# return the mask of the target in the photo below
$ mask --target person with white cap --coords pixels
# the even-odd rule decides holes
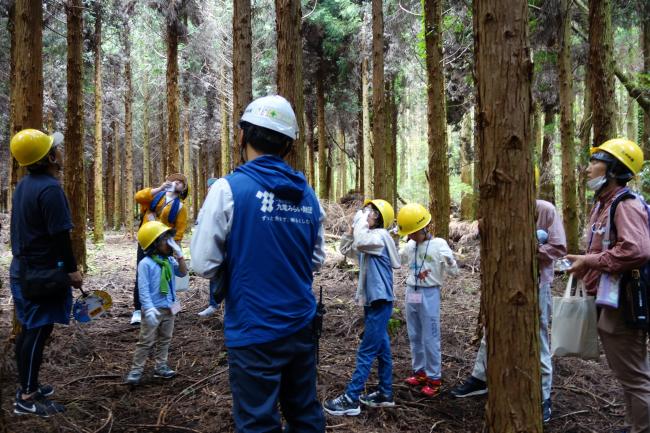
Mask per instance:
[[[316,300],[312,291],[313,273],[325,262],[323,222],[325,215],[313,190],[307,183],[304,174],[291,168],[282,159],[290,150],[297,135],[296,117],[288,101],[280,96],[264,96],[248,104],[239,123],[243,164],[226,177],[218,179],[210,189],[199,215],[191,242],[192,268],[200,276],[225,282],[225,307],[224,328],[236,431],[240,433],[282,431],[279,406],[286,421],[285,432],[325,432],[324,415],[316,393],[316,357],[315,332]]]

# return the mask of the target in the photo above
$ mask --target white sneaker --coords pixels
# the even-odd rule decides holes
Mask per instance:
[[[213,315],[218,311],[217,308],[213,307],[214,306],[210,306],[198,314],[199,316],[205,318],[209,317]]]
[[[130,323],[130,324],[135,325],[136,325],[140,324],[141,320],[141,311],[139,310],[135,310],[133,313]]]

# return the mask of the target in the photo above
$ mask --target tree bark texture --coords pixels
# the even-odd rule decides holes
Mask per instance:
[[[315,162],[313,128],[313,110],[306,109],[304,114],[305,132],[305,144],[308,154],[307,158],[308,164],[307,171],[306,175],[309,183],[314,190],[316,187]]]
[[[220,159],[219,157],[220,167],[215,168],[216,172],[215,175],[219,177],[227,175],[231,171],[230,131],[229,124],[229,120],[231,117],[228,112],[228,105],[226,99],[225,91],[221,97],[220,106],[221,122]],[[224,91],[225,87],[223,87]],[[225,77],[225,70],[224,75]]]
[[[554,152],[554,144],[553,140],[555,133],[555,113],[553,107],[547,107],[544,111],[543,142],[541,151],[540,164],[540,191],[539,196],[542,199],[555,204],[554,166],[553,162]]]
[[[646,1],[643,14],[644,18],[641,34],[642,42],[641,44],[643,52],[643,72],[646,74],[650,74],[650,2]],[[640,137],[640,145],[643,149],[646,160],[650,159],[650,112],[644,110],[643,119],[643,125]],[[643,192],[646,198],[650,200],[650,184],[644,181]]]
[[[121,192],[124,198],[124,221],[126,233],[129,238],[133,238],[134,232],[134,189],[133,156],[133,129],[132,114],[133,94],[131,64],[131,53],[130,24],[127,17],[124,22],[125,31],[124,40],[124,77],[126,89],[125,100],[125,124],[124,147],[124,166],[125,175],[123,189]]]
[[[474,0],[475,69],[478,91],[478,151],[480,184],[481,284],[484,291],[488,356],[487,380],[489,389],[485,424],[491,433],[542,432],[539,339],[539,319],[534,212],[533,163],[530,116],[532,107],[531,82],[533,69],[528,34],[528,3],[524,0]]]
[[[168,154],[168,148],[167,133],[165,113],[166,113],[165,104],[164,100],[161,97],[160,102],[159,117],[160,139],[160,146],[157,160],[158,164],[156,164],[156,179],[154,182],[155,186],[161,184],[165,179],[167,175],[172,173],[168,171],[166,154]]]
[[[342,126],[339,121],[337,131],[337,141],[341,147],[338,154],[338,164],[339,184],[338,191],[339,193],[337,197],[340,199],[341,197],[345,196],[347,187],[347,156],[345,150],[346,145],[345,140],[345,134]]]
[[[118,133],[115,119],[114,117],[110,124],[110,128],[104,137],[109,145],[106,148],[105,168],[103,181],[104,201],[104,210],[106,218],[105,223],[106,227],[112,227],[115,209],[116,193],[120,192],[115,190],[115,171],[113,167],[114,161],[114,135]]]
[[[74,227],[70,233],[73,252],[80,270],[85,272],[87,268],[86,259],[86,223],[87,217],[86,184],[84,166],[84,129],[83,80],[83,61],[82,57],[83,43],[83,7],[82,0],[68,0],[66,5],[67,25],[67,104],[65,134],[65,152],[64,171],[66,175],[64,187],[69,203]]]
[[[615,89],[613,51],[613,35],[611,19],[611,0],[589,0],[589,66],[591,70],[589,84],[592,100],[593,146],[598,146],[604,142],[616,136],[615,115]]]
[[[587,200],[586,193],[586,170],[588,163],[590,154],[589,150],[591,146],[592,116],[592,100],[589,86],[585,84],[583,100],[583,116],[578,129],[580,138],[578,173],[578,203],[580,227],[584,227],[588,218],[590,205]],[[589,79],[590,69],[587,67],[586,75],[588,83]]]
[[[637,111],[636,109],[637,105],[633,97],[627,96],[626,99],[626,113],[625,132],[625,136],[631,140],[636,141],[637,133]]]
[[[573,108],[574,104],[573,79],[571,56],[571,13],[569,0],[560,0],[560,7],[561,14],[560,49],[558,63],[559,69],[560,123],[562,166],[562,211],[564,226],[566,233],[568,251],[573,254],[578,254],[579,236],[578,214],[576,190],[576,145],[574,133],[574,127]]]
[[[143,165],[143,188],[152,185],[151,168],[151,154],[149,138],[150,133],[149,130],[149,106],[151,98],[149,91],[147,75],[143,80],[143,110],[142,115],[143,137],[142,151]]]
[[[374,197],[389,200],[389,184],[386,178],[386,174],[388,161],[386,153],[386,113],[384,89],[384,31],[383,8],[383,0],[372,0],[372,56],[373,60],[372,95],[373,120],[372,125],[372,130],[374,169]]]
[[[472,167],[473,163],[472,150],[473,122],[471,114],[468,112],[464,117],[461,125],[460,148],[461,172],[461,182],[464,184],[466,191],[461,192],[461,204],[460,211],[461,219],[470,221],[474,219],[474,212],[472,188],[473,183],[472,174]]]
[[[327,159],[328,161],[327,152],[326,125],[325,118],[325,101],[323,77],[321,70],[316,79],[317,124],[318,136],[318,159],[319,191],[319,197],[322,199],[328,199],[326,177]]]
[[[94,228],[93,239],[95,243],[103,242],[104,238],[104,220],[103,197],[103,164],[102,157],[103,153],[102,138],[102,55],[101,47],[102,35],[102,16],[101,3],[97,1],[95,12],[94,57],[94,78],[95,90],[94,95],[95,105],[94,158],[94,210],[93,214]]]
[[[364,168],[365,164],[364,149],[364,122],[363,115],[364,111],[361,102],[357,117],[358,121],[357,130],[357,140],[356,151],[357,159],[355,181],[355,190],[363,194],[365,189]],[[360,64],[359,69],[359,88],[358,97],[360,102],[363,101],[363,69]]]
[[[33,0],[18,0],[15,2],[14,17],[13,42],[14,51],[12,56],[14,76],[12,102],[11,136],[23,129],[30,128],[42,130],[43,126],[43,82],[42,47],[43,7],[41,1]],[[12,167],[11,178],[11,191],[15,188],[18,181],[25,173],[25,168],[19,166],[15,159],[11,158]]]
[[[168,141],[167,152],[165,156],[166,162],[166,169],[165,176],[180,171],[179,134],[178,83],[178,42],[179,36],[176,22],[167,22],[167,64],[166,75],[167,97],[168,125],[167,129]]]
[[[302,68],[301,4],[300,0],[275,0],[276,14],[277,49],[277,86],[278,94],[286,98],[290,103],[295,113],[298,125],[298,137],[294,142],[292,149],[285,158],[288,164],[298,171],[304,171],[305,165],[304,132],[303,114],[304,104]]]
[[[363,147],[363,158],[364,162],[363,169],[363,188],[361,191],[365,198],[372,198],[374,195],[374,188],[373,186],[374,178],[373,174],[374,170],[374,164],[371,137],[370,119],[369,84],[368,58],[364,57],[362,61],[362,111]]]
[[[442,0],[424,0],[424,21],[427,79],[427,133],[429,154],[428,177],[430,202],[429,206],[432,217],[432,228],[434,235],[444,239],[448,239],[450,206],[447,143],[447,133],[442,43],[443,32],[442,27]]]
[[[15,117],[15,84],[17,80],[15,78],[16,74],[15,55],[16,38],[15,29],[15,2],[9,6],[8,14],[7,27],[10,39],[10,61],[9,104],[9,134],[11,137],[15,130],[13,125]],[[7,180],[8,182],[6,204],[7,212],[11,213],[13,190],[17,183],[17,172],[18,162],[12,157],[9,146],[8,144],[6,153],[8,164],[8,171]]]
[[[115,128],[113,131],[113,166],[114,194],[115,202],[113,208],[114,212],[112,218],[112,225],[114,230],[120,230],[122,226],[122,220],[123,198],[122,179],[122,150],[120,149],[119,128],[118,124],[114,122]]]
[[[188,182],[187,186],[191,192],[196,187],[196,184],[193,183],[193,179],[191,175],[192,167],[190,137],[190,111],[189,107],[190,97],[189,92],[184,93],[184,113],[183,136],[183,173],[186,177]],[[195,206],[195,203],[191,199],[190,195],[184,202],[184,206]],[[189,232],[192,226],[191,221],[192,214],[188,212],[188,222],[186,231]]]
[[[233,168],[241,164],[241,146],[237,134],[239,121],[247,104],[252,101],[252,53],[251,49],[252,39],[251,16],[251,0],[233,0],[233,57],[232,61],[233,67],[233,110],[232,114],[233,124],[233,129],[232,133],[233,139],[233,147],[232,152]]]

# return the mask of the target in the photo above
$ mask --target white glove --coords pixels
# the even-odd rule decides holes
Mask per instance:
[[[175,254],[178,258],[182,258],[183,256],[182,248],[177,244],[173,238],[169,238],[167,241],[168,245],[171,247]]]
[[[157,326],[160,322],[160,312],[154,307],[150,308],[145,311],[145,320],[148,325],[153,326]]]
[[[365,209],[358,210],[355,214],[352,225],[354,228],[358,223],[359,221],[363,220],[367,220],[367,218],[369,214],[369,210]]]

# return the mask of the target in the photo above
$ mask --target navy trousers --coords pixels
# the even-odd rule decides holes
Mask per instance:
[[[233,399],[233,415],[237,433],[283,433],[278,403],[287,422],[284,432],[301,433],[321,433],[325,431],[325,421],[322,407],[316,395],[316,370],[315,347],[312,326],[309,325],[296,333],[276,341],[262,344],[228,349],[229,378]]]

